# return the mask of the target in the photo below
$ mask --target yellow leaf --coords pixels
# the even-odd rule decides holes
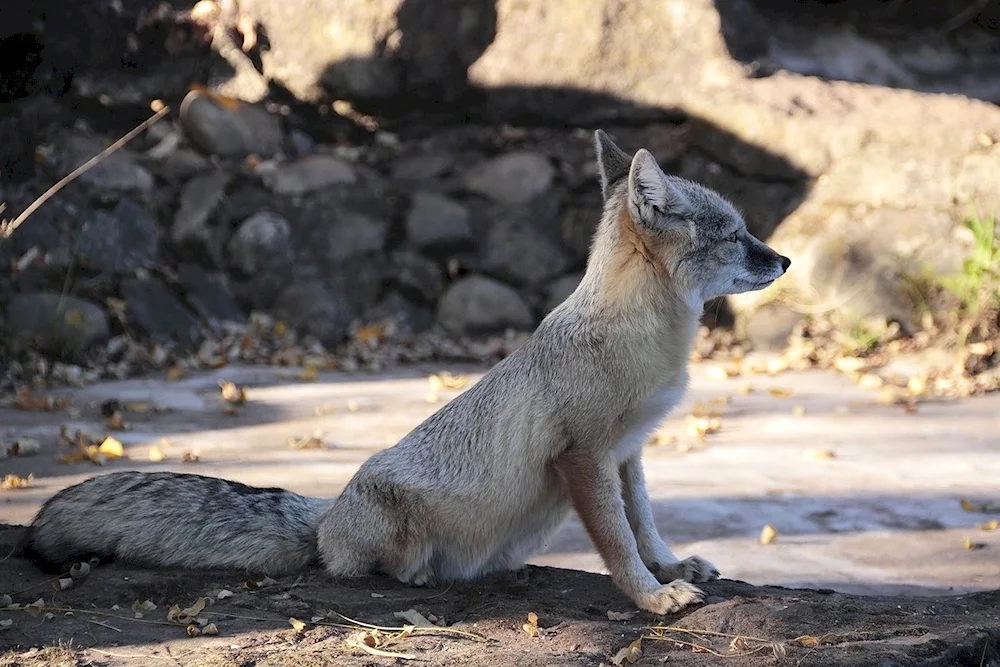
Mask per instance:
[[[966,499],[960,499],[960,506],[965,512],[974,513],[978,512],[979,510],[978,506]]]
[[[793,392],[790,390],[782,388],[773,387],[768,390],[770,394],[775,397],[782,398],[787,398],[792,396]]]
[[[283,321],[277,321],[274,326],[273,331],[276,336],[281,337],[285,336],[288,331],[288,325]]]
[[[965,549],[971,551],[985,548],[987,546],[984,544],[975,542],[969,537],[965,537],[963,542]]]
[[[306,623],[300,620],[290,616],[289,621],[290,625],[297,631],[302,632],[306,627]]]
[[[778,533],[776,529],[768,523],[762,530],[759,539],[760,545],[767,545],[772,543],[778,538]]]
[[[108,458],[113,459],[121,458],[125,456],[124,446],[120,441],[112,437],[107,437],[100,445],[97,449],[98,453]]]
[[[809,648],[813,648],[819,646],[819,639],[813,636],[807,635],[796,637],[793,641],[797,642],[800,646]]]
[[[1000,526],[1000,521],[996,520],[992,520],[983,524],[979,524],[979,529],[983,531],[989,531],[987,532],[996,531]]]
[[[812,460],[831,460],[836,458],[836,454],[833,450],[825,449],[806,449],[803,453],[804,458]]]
[[[166,454],[157,446],[150,446],[148,457],[151,462],[162,462],[168,458]]]
[[[800,418],[805,416],[806,410],[804,405],[798,404],[793,407],[793,415]]]
[[[643,654],[641,641],[641,637],[632,642],[626,647],[618,651],[611,659],[613,664],[619,667],[626,663],[633,664],[639,660]]]
[[[232,382],[226,381],[219,381],[222,399],[228,403],[235,405],[241,405],[245,403],[247,398],[245,389]]]
[[[532,611],[528,613],[527,618],[528,623],[537,626],[538,622],[538,618],[536,613]]]
[[[34,478],[33,474],[29,474],[26,478],[15,474],[7,474],[0,483],[0,490],[13,490],[26,488],[30,486]]]

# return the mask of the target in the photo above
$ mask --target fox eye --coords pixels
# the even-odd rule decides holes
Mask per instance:
[[[734,232],[724,239],[729,242],[736,243],[738,240],[738,232]]]

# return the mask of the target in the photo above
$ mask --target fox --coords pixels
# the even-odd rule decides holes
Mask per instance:
[[[785,273],[792,262],[749,233],[743,218],[727,199],[711,189],[663,171],[652,154],[643,147],[630,156],[598,128],[593,139],[604,210],[594,231],[583,277],[575,291],[541,321],[524,344],[392,446],[374,454],[363,463],[336,498],[310,498],[278,488],[258,488],[223,479],[190,474],[121,472],[98,476],[62,490],[44,504],[28,528],[20,550],[42,570],[57,571],[88,557],[146,568],[234,569],[278,576],[320,564],[332,577],[390,576],[414,587],[477,579],[493,572],[520,569],[575,510],[617,587],[641,609],[663,616],[704,600],[701,584],[721,576],[716,566],[695,554],[681,560],[672,552],[656,527],[642,464],[643,443],[686,393],[688,362],[706,300],[766,288]]]

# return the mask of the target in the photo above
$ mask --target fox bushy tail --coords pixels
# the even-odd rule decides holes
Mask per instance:
[[[98,557],[101,562],[116,561],[143,568],[234,569],[275,576],[298,570],[318,560],[316,529],[322,515],[332,501],[305,497],[279,488],[257,488],[232,481],[193,474],[120,472],[98,476],[60,491],[43,505],[27,532],[19,551],[45,572],[60,572],[78,561]]]

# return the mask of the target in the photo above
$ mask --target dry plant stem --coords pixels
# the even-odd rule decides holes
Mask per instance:
[[[0,238],[9,238],[18,227],[45,202],[78,177],[133,139],[167,114],[171,108],[163,106],[152,116],[147,119],[99,153],[61,179],[30,204],[22,213],[13,220],[0,227]]]

